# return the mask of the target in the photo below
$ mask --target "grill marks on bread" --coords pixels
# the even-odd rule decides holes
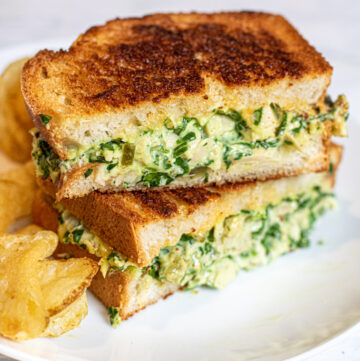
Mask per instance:
[[[96,202],[104,202],[111,205],[112,208],[118,212],[123,213],[126,209],[126,212],[133,212],[139,220],[141,219],[149,221],[150,220],[171,218],[180,214],[180,207],[185,206],[189,214],[201,206],[203,206],[212,201],[221,197],[221,194],[215,191],[204,188],[178,188],[180,189],[166,190],[164,192],[152,191],[140,191],[113,193],[102,194],[96,191],[94,197]]]

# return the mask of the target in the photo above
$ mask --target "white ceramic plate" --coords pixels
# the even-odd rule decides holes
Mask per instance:
[[[345,141],[346,149],[336,188],[339,200],[339,210],[328,213],[318,224],[312,237],[313,242],[311,247],[283,257],[270,265],[251,272],[241,272],[233,283],[223,291],[202,289],[197,292],[181,292],[142,311],[123,323],[115,330],[109,326],[105,308],[89,293],[89,314],[79,328],[57,339],[46,338],[20,343],[16,343],[0,338],[0,353],[23,360],[198,360],[281,360],[293,357],[297,360],[322,359],[317,358],[343,340],[346,335],[359,329],[359,325],[344,333],[360,321],[360,261],[360,195],[359,149],[360,129],[354,112],[350,118],[350,138]],[[353,91],[359,95],[359,89],[354,89],[354,84],[360,84],[360,71],[358,67],[335,62],[335,79],[343,88],[332,89],[332,93]],[[68,42],[50,42],[46,44],[32,44],[0,51],[0,72],[8,62],[50,45],[54,49]],[[317,243],[323,239],[323,246]]]

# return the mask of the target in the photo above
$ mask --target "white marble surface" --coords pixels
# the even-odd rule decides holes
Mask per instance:
[[[226,10],[263,10],[284,14],[301,32],[335,67],[333,82],[337,91],[345,92],[350,100],[352,115],[360,121],[360,70],[360,0],[344,0],[340,1],[328,0],[270,0],[183,0],[179,1],[159,0],[130,0],[126,1],[114,0],[84,0],[80,1],[72,0],[53,1],[35,0],[0,0],[0,57],[1,48],[15,46],[24,43],[57,38],[64,38],[75,39],[78,34],[94,24],[100,24],[109,19],[117,17],[135,16],[155,12],[196,10],[201,11]],[[307,360],[346,361],[360,360],[360,326],[353,331],[349,333],[328,350],[312,357]],[[336,73],[336,64],[339,62],[346,62],[353,71]],[[0,361],[8,360],[0,355]],[[349,83],[349,78],[354,77],[354,81]],[[342,84],[347,84],[344,90]]]

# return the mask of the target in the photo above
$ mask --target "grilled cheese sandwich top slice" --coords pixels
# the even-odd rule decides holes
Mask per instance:
[[[77,144],[90,146],[115,139],[127,132],[160,128],[166,117],[198,116],[205,115],[221,106],[225,109],[256,109],[272,101],[283,107],[294,107],[301,110],[303,104],[315,104],[324,93],[330,82],[332,68],[316,50],[281,16],[262,13],[240,12],[235,13],[201,14],[160,14],[128,19],[116,19],[101,26],[94,27],[78,37],[68,51],[41,51],[25,65],[22,78],[22,90],[27,104],[37,126],[62,160],[71,157],[72,146]]]
[[[58,198],[80,196],[97,189],[101,191],[169,186],[175,187],[269,178],[274,176],[298,174],[301,169],[308,171],[321,170],[325,165],[314,154],[326,159],[326,151],[320,144],[330,138],[329,127],[344,135],[347,106],[344,97],[340,102],[342,107],[324,103],[324,95],[330,82],[331,66],[297,32],[283,17],[271,14],[242,12],[210,14],[171,14],[153,15],[137,19],[116,19],[102,26],[92,28],[78,38],[68,51],[51,52],[46,50],[39,53],[25,65],[22,78],[22,87],[26,103],[39,131],[35,133],[34,156],[39,176],[52,178],[58,189]]]

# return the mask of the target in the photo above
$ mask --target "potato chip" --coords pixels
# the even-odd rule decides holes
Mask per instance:
[[[65,260],[47,260],[43,262],[43,266],[40,274],[41,286],[45,301],[51,315],[55,314],[61,311],[77,299],[90,285],[92,278],[96,273],[98,268],[97,263],[90,259],[86,258],[72,258]]]
[[[9,234],[0,236],[0,334],[8,338],[16,340],[24,340],[46,335],[57,336],[77,326],[87,314],[87,306],[85,293],[98,269],[97,262],[86,258],[63,260],[51,260],[46,258],[52,255],[58,244],[58,238],[55,233],[48,231],[41,231],[34,234]],[[28,231],[34,232],[34,224]]]
[[[25,252],[39,244],[41,248],[38,249],[39,253],[39,257],[35,260],[38,261],[47,258],[53,254],[56,248],[58,243],[58,239],[57,235],[53,232],[49,231],[40,231],[35,234],[31,235],[27,235],[5,234],[0,236],[0,258],[5,257],[9,259],[18,257],[21,252]]]
[[[28,235],[32,235],[40,231],[44,230],[43,228],[35,224],[30,224],[26,226],[25,227],[18,230],[14,233],[19,234]]]
[[[26,109],[20,86],[20,78],[22,69],[28,58],[24,58],[11,63],[2,74],[0,78],[0,148],[11,158],[20,162],[24,162],[31,158],[31,137],[29,131],[34,125]]]
[[[47,257],[52,254],[56,247],[58,241],[56,235],[52,232],[45,231],[33,236],[22,235],[5,235],[0,237],[0,306],[0,333],[6,337],[17,340],[22,340],[36,337],[44,332],[48,324],[49,312],[45,305],[43,293],[41,289],[41,283],[38,275],[41,271],[42,263],[38,261]]]
[[[62,311],[55,315],[50,318],[48,326],[42,335],[42,336],[46,336],[57,337],[75,328],[80,325],[81,321],[85,318],[88,312],[88,306],[86,296],[86,291],[80,297]]]
[[[9,172],[0,174],[0,233],[7,232],[9,228],[15,220],[31,214],[32,203],[35,195],[36,185],[33,166],[31,160],[29,162],[10,171]]]

